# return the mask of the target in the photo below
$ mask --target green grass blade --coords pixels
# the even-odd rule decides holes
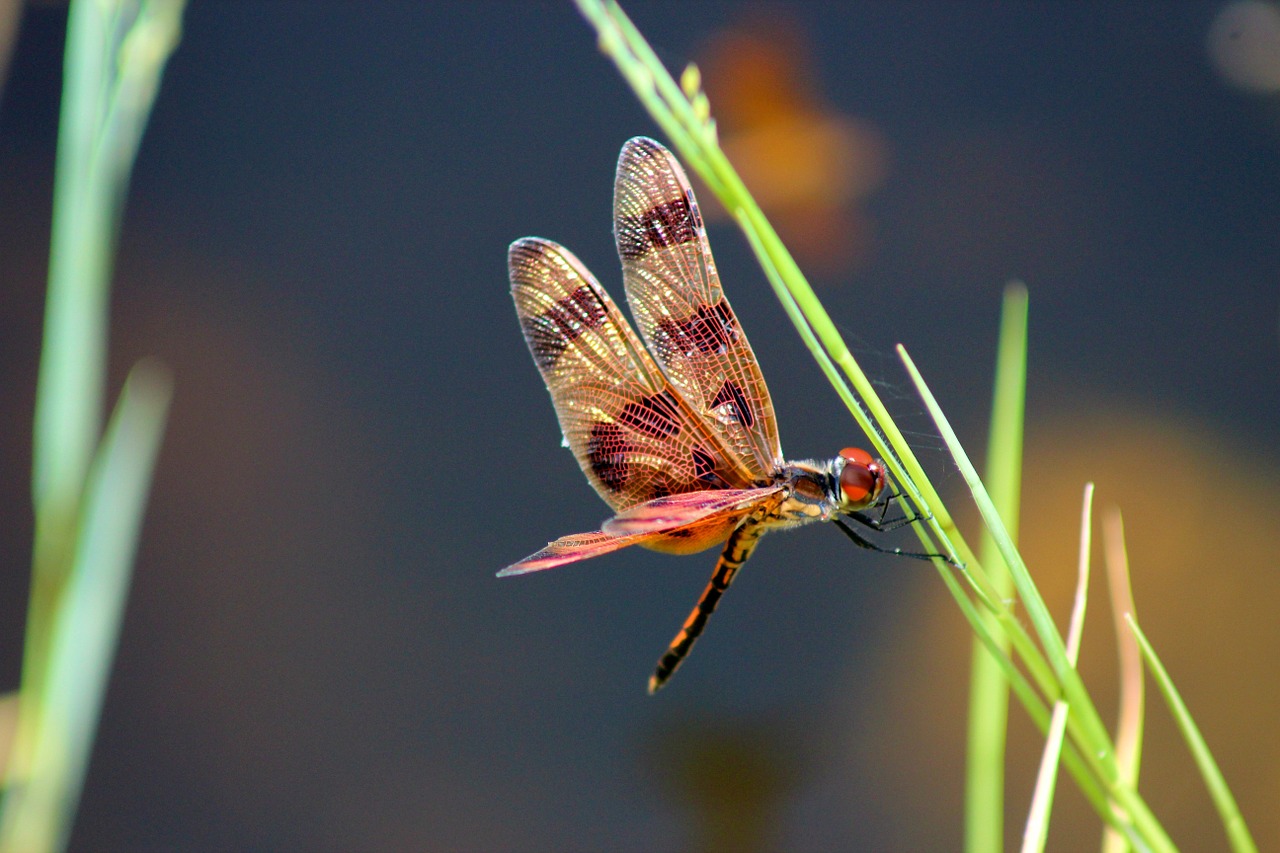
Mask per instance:
[[[169,373],[154,362],[141,362],[131,373],[89,475],[71,575],[54,617],[53,638],[40,706],[42,713],[35,736],[29,777],[7,790],[0,832],[6,850],[52,850],[65,846],[82,785],[118,635],[154,463],[161,442],[171,391]]]
[[[1165,699],[1203,777],[1226,832],[1231,848],[1238,853],[1256,853],[1257,847],[1229,788],[1199,729],[1154,649],[1132,614],[1126,614],[1125,619],[1136,638],[1147,666]]]
[[[1122,808],[1146,846],[1154,850],[1175,850],[1172,841],[1136,790],[1120,784],[1113,746],[1088,693],[1066,655],[1066,646],[1055,627],[1045,605],[992,502],[990,496],[933,395],[904,348],[899,346],[899,354],[964,479],[987,526],[1013,576],[1016,587],[1051,664],[1059,686],[1053,697],[1065,696],[1073,711],[1067,722],[1069,732],[1078,745],[1080,753],[1105,787],[1109,796]],[[1109,811],[1101,814],[1110,821]]]
[[[942,571],[941,577],[973,629],[977,637],[1000,668],[1006,680],[1036,726],[1047,735],[1050,722],[1050,713],[1027,677],[1016,668],[1006,649],[1002,649],[995,641],[977,607],[965,594],[954,574]],[[1119,831],[1127,830],[1107,806],[1107,798],[1090,769],[1073,744],[1068,741],[1064,755],[1064,761],[1083,794],[1099,814]],[[1132,834],[1131,826],[1127,831]]]
[[[33,497],[36,519],[32,592],[24,648],[23,683],[38,685],[49,639],[48,618],[67,573],[84,478],[100,436],[105,382],[109,287],[114,249],[127,181],[165,60],[177,42],[183,0],[78,0],[70,5],[56,171],[45,326],[36,395],[33,443]],[[16,743],[20,764],[24,743]]]
[[[102,34],[110,28],[109,13],[101,4],[79,2],[70,6],[64,66],[64,81],[54,191],[49,277],[42,353],[36,399],[33,457],[33,497],[38,507],[54,500],[73,504],[77,498],[99,437],[106,357],[106,334],[102,319],[106,310],[106,282],[110,276],[111,243],[114,231],[110,209],[116,195],[105,189],[111,176],[98,162],[101,117],[107,100],[106,81],[110,79],[111,47]]]
[[[70,5],[54,194],[48,294],[35,419],[33,490],[37,506],[48,500],[76,500],[99,438],[105,373],[107,292],[124,191],[165,60],[177,42],[182,4],[181,0],[141,0],[110,2],[76,0]]]
[[[48,651],[51,612],[69,568],[80,493],[100,434],[106,369],[107,299],[115,225],[111,214],[116,194],[110,188],[110,170],[100,163],[101,119],[106,110],[112,57],[110,12],[99,3],[79,2],[70,5],[64,63],[64,80],[54,185],[49,270],[43,340],[35,402],[32,487],[36,521],[32,581],[24,647],[24,697],[38,691]],[[21,727],[15,739],[13,764],[20,767],[26,760],[28,742]]]
[[[18,720],[5,778],[4,826],[13,826],[20,792],[42,772],[34,756],[49,713],[67,712],[45,706],[55,647],[64,642],[56,633],[65,629],[66,593],[80,579],[74,575],[80,565],[91,466],[101,469],[102,410],[105,391],[109,283],[128,179],[165,62],[177,42],[184,0],[73,0],[69,8],[54,194],[47,303],[34,418],[32,491],[35,514],[32,581],[26,626]],[[52,844],[61,836],[54,832],[46,836]],[[12,845],[8,849],[42,849]]]
[[[1046,844],[1048,827],[1070,706],[1066,701],[1060,699],[1055,702],[1023,839],[1022,853],[1042,853]],[[1091,482],[1085,486],[1082,512],[1078,566],[1078,581],[1066,646],[1067,656],[1073,668],[1077,666],[1087,603],[1090,563],[1092,506],[1094,486]]]
[[[1098,748],[1097,757],[1109,771],[1107,775],[1114,777],[1114,752],[1107,732],[1067,657],[1065,644],[1052,619],[985,486],[942,411],[904,348],[899,346],[898,351],[926,406],[929,410],[972,495],[984,522],[1013,578],[1017,590],[1047,657],[1068,698],[1087,723],[1092,744]]]
[[[1019,529],[1022,456],[1027,365],[1028,317],[1029,296],[1026,287],[1020,282],[1009,282],[1004,291],[998,345],[992,413],[992,426],[987,449],[987,480],[994,504],[1000,509],[1011,539],[1016,542]]]
[[[987,651],[980,638],[975,638],[971,667],[965,799],[965,847],[972,852],[1004,849],[1004,769],[1008,708],[1008,682],[997,660]],[[996,507],[1016,544],[1019,519],[1026,371],[1028,296],[1025,286],[1013,282],[1005,288],[998,345],[990,434],[988,440],[986,477]],[[979,555],[998,600],[1009,600],[1013,591],[1012,579],[991,536],[984,536]],[[1001,648],[1008,650],[1009,642],[994,614],[986,611],[981,616]]]

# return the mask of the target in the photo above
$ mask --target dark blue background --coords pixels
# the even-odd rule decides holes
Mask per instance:
[[[626,137],[657,133],[569,3],[193,2],[139,154],[125,220],[113,304],[112,391],[136,358],[155,353],[175,368],[177,391],[119,653],[73,845],[81,849],[688,849],[696,838],[697,765],[724,760],[729,778],[755,768],[777,788],[766,837],[787,848],[959,846],[959,771],[937,772],[905,742],[848,747],[879,701],[874,686],[918,597],[939,587],[929,568],[856,553],[831,529],[768,538],[687,666],[659,698],[643,695],[650,667],[700,591],[714,558],[628,553],[534,577],[496,581],[493,572],[561,534],[594,528],[607,513],[570,458],[511,311],[504,254],[510,240],[531,233],[565,242],[620,296],[609,224],[613,163]],[[830,108],[874,124],[890,144],[891,178],[870,200],[876,249],[857,272],[814,277],[827,306],[914,431],[930,429],[891,354],[904,341],[975,452],[982,448],[1000,290],[1010,276],[1032,289],[1031,420],[1108,401],[1226,431],[1246,446],[1274,446],[1280,407],[1280,125],[1276,100],[1228,87],[1206,59],[1206,31],[1221,3],[912,3],[797,4],[780,8],[808,33],[811,65]],[[0,654],[6,684],[16,684],[30,537],[29,434],[41,312],[65,11],[37,6],[25,12],[0,106],[0,361],[2,409]],[[775,304],[739,233],[722,224],[711,231],[722,276],[769,378],[787,453],[820,456],[860,439]],[[743,12],[736,4],[635,3],[627,8],[670,66],[678,69]],[[1152,496],[1170,510],[1228,514],[1232,496],[1215,494],[1214,460],[1177,459],[1170,466],[1205,470],[1196,493]],[[889,794],[869,755],[911,764],[909,788],[948,790],[933,806]],[[958,752],[965,710],[962,691],[934,708]],[[936,440],[922,434],[922,454],[955,487]],[[1093,476],[1088,445],[1078,447],[1076,481]],[[949,643],[966,642],[953,608]]]

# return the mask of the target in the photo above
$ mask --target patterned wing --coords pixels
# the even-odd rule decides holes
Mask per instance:
[[[745,464],[757,482],[768,481],[783,463],[772,402],[751,348],[722,290],[694,193],[681,166],[667,149],[652,139],[637,137],[624,144],[617,168],[614,206],[616,243],[622,263],[627,298],[643,338],[673,386]]]
[[[552,568],[605,554],[633,545],[641,545],[655,550],[681,554],[696,553],[725,541],[736,527],[764,501],[778,499],[782,488],[700,491],[656,499],[634,507],[606,522],[602,531],[569,535],[556,540],[534,554],[498,572],[499,578]]]
[[[508,255],[513,298],[527,343],[551,395],[567,443],[595,490],[617,511],[668,494],[722,488],[750,486],[755,473],[743,467],[736,454],[726,449],[712,427],[695,413],[657,367],[603,288],[572,253],[553,242],[529,237],[512,243]]]

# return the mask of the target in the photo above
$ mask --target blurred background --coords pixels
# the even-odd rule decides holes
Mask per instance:
[[[657,698],[645,696],[646,677],[706,582],[715,554],[679,558],[637,550],[530,577],[496,580],[493,572],[562,534],[594,529],[607,513],[569,455],[510,306],[505,246],[530,233],[564,242],[621,297],[609,215],[616,153],[628,136],[657,133],[569,3],[192,2],[140,152],[121,237],[112,332],[113,390],[137,358],[156,354],[175,370],[177,391],[73,849],[399,850],[956,849],[960,844],[969,631],[929,566],[856,551],[836,530],[818,528],[767,538],[684,669]],[[1138,612],[1206,735],[1263,849],[1280,845],[1280,679],[1276,678],[1280,562],[1271,532],[1280,509],[1280,6],[1271,2],[626,3],[670,69],[697,60],[727,147],[963,517],[961,486],[891,350],[905,343],[976,457],[984,446],[1000,291],[1010,277],[1027,281],[1032,301],[1023,543],[1032,570],[1065,625],[1083,483],[1098,482],[1097,507],[1124,510]],[[0,126],[0,684],[16,686],[30,556],[30,433],[45,278],[65,7],[13,4]],[[862,438],[785,321],[743,239],[703,193],[720,272],[769,380],[788,456],[825,456]],[[1189,850],[1225,846],[1207,796],[1158,696],[1150,694],[1143,791],[1176,840]],[[1114,716],[1115,667],[1104,584],[1096,583],[1081,663],[1108,720]],[[1041,742],[1020,709],[1013,710],[1009,769],[1009,838],[1020,837]],[[1099,823],[1064,778],[1049,849],[1094,848]]]

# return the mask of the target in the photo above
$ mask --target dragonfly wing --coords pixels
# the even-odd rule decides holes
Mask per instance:
[[[606,521],[601,531],[569,535],[556,540],[538,552],[500,571],[499,578],[552,568],[603,555],[634,544],[669,553],[694,553],[723,542],[756,508],[780,495],[781,489],[715,490],[689,493],[647,501]]]
[[[768,499],[782,492],[781,486],[749,489],[712,490],[679,494],[655,499],[627,509],[604,523],[601,528],[606,533],[621,535],[677,530],[726,518],[735,518],[740,521]]]
[[[552,568],[606,554],[628,546],[638,544],[650,534],[615,535],[598,531],[565,536],[555,540],[539,551],[497,572],[498,577],[513,576]]]
[[[509,270],[513,297],[525,338],[555,405],[564,436],[589,481],[615,511],[671,493],[750,485],[755,476],[730,449],[725,448],[718,432],[685,401],[679,390],[673,387],[599,283],[572,253],[555,243],[537,238],[527,238],[514,242],[509,251]]]
[[[694,193],[681,166],[667,149],[652,139],[638,137],[625,143],[618,162],[614,199],[615,237],[622,264],[627,298],[643,339],[670,381],[699,415],[707,420],[729,449],[744,461],[757,483],[767,481],[783,463],[773,406],[754,353],[723,292]]]

